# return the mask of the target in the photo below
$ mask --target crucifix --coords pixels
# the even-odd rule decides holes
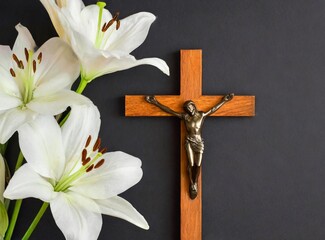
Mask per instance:
[[[163,108],[159,108],[154,102],[162,103],[162,105],[173,109],[174,113],[179,113],[183,111],[182,109],[185,102],[191,101],[199,109],[204,113],[211,116],[232,116],[234,117],[255,116],[255,96],[235,96],[231,95],[223,96],[202,96],[202,50],[181,50],[181,58],[180,95],[172,96],[174,95],[155,96],[135,96],[127,95],[125,98],[125,116],[155,116],[159,117],[175,115]],[[187,130],[183,120],[181,123],[181,167],[180,177],[181,181],[180,202],[181,214],[180,219],[181,223],[180,236],[181,240],[202,240],[202,200],[201,175],[198,175],[197,188],[195,195],[191,194],[191,178],[188,173],[188,156],[185,148],[188,135],[188,128]],[[210,112],[214,106],[218,107],[217,111]],[[222,104],[221,108],[218,103]]]

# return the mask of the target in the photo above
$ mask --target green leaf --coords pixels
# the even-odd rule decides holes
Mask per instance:
[[[0,201],[0,239],[3,239],[5,235],[6,231],[8,227],[9,222],[7,213],[4,203]]]

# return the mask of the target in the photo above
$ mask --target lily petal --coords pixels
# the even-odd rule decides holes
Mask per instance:
[[[123,152],[117,151],[119,152],[110,152],[103,155],[102,158],[106,160],[103,165],[99,168],[89,172],[82,177],[75,181],[70,188],[71,191],[77,192],[84,195],[91,196],[95,199],[106,199],[117,195],[125,191],[136,184],[141,180],[143,173],[141,167],[141,160]]]
[[[123,219],[141,228],[148,230],[149,226],[147,222],[143,216],[127,201],[119,196],[115,196],[104,200],[96,200],[96,202],[99,206],[102,213],[103,214]]]
[[[0,110],[5,110],[18,107],[18,106],[22,105],[22,102],[20,98],[10,95],[2,91],[4,90],[0,89]]]
[[[148,12],[140,12],[135,14],[134,14],[125,18],[121,20],[121,26],[118,31],[114,31],[114,34],[111,35],[107,42],[105,49],[108,50],[117,50],[124,51],[130,53],[141,45],[145,40],[148,34],[151,24],[155,21],[156,17],[152,14]]]
[[[57,0],[58,4],[58,6],[62,8],[66,7],[70,11],[72,15],[80,14],[81,11],[85,6],[82,0],[73,0],[75,1],[67,0]]]
[[[82,150],[84,149],[86,142],[89,136],[91,136],[91,140],[89,144],[92,147],[97,139],[99,131],[100,125],[100,115],[98,110],[96,106],[92,105],[93,106],[73,106],[68,119],[62,127],[62,134],[63,144],[65,151],[65,157],[69,160],[67,169],[65,170],[70,171],[73,166],[75,165],[76,161],[80,162]]]
[[[45,202],[51,201],[57,194],[54,190],[52,185],[44,178],[42,177],[33,170],[28,163],[25,164],[16,171],[14,175],[11,179],[4,193],[4,197],[8,199],[22,199],[31,197],[40,199]]]
[[[36,115],[36,113],[28,109],[22,110],[18,108],[14,108],[7,111],[2,112],[0,115],[0,143],[4,144],[4,143],[8,141],[9,139],[19,127],[28,122],[34,119]]]
[[[0,57],[1,55],[0,62],[0,74],[1,78],[0,85],[0,89],[10,95],[15,96],[21,98],[20,90],[15,80],[13,80],[11,75],[10,74],[10,68],[12,68],[12,52],[9,46],[0,45]]]
[[[72,196],[68,193],[59,192],[57,198],[52,201],[50,205],[53,216],[56,223],[64,235],[67,240],[95,240],[98,238],[102,225],[102,219],[100,214],[96,208],[95,211],[90,211],[83,206],[91,203],[91,206],[97,207],[97,203],[93,203],[88,199],[76,194]]]
[[[63,38],[65,37],[65,32],[61,24],[58,16],[60,9],[61,5],[60,7],[56,4],[55,0],[40,0],[43,5],[47,11],[56,30],[59,36]],[[61,0],[57,2],[63,2]]]
[[[102,75],[132,68],[139,65],[151,65],[156,67],[161,70],[161,71],[167,75],[169,75],[169,68],[165,61],[161,59],[157,58],[146,58],[138,60],[137,60],[131,55],[127,55],[127,56],[119,58],[106,58],[103,56],[101,56],[96,59],[92,59],[92,62],[87,61],[87,65],[83,68],[83,71],[87,71],[89,75],[95,75],[94,79],[95,78]]]
[[[88,105],[92,103],[89,99],[82,95],[69,90],[62,90],[58,92],[47,96],[44,96],[36,98],[35,98],[30,102],[27,105],[28,108],[38,113],[46,115],[55,115],[59,114],[63,112],[67,109],[68,106],[75,105]]]
[[[157,58],[146,58],[138,60],[137,60],[131,55],[127,56],[129,57],[118,59],[113,59],[115,60],[111,62],[111,68],[115,69],[115,71],[119,71],[128,69],[136,66],[143,65],[151,65],[156,67],[161,70],[161,71],[167,75],[169,75],[169,68],[165,61],[161,59]]]
[[[36,62],[38,54],[42,54],[42,58],[41,63],[37,66],[37,70],[35,74],[35,84],[36,88],[34,92],[34,98],[52,94],[56,92],[65,88],[70,88],[71,86],[77,78],[80,72],[80,64],[76,56],[71,48],[67,43],[62,40],[58,38],[52,38],[45,43],[41,47],[35,54]]]
[[[26,160],[33,169],[39,174],[44,177],[59,180],[63,172],[65,165],[65,160],[63,147],[60,127],[52,116],[38,116],[36,119],[28,124],[23,125],[18,131],[19,133],[19,141],[20,147],[24,156]]]
[[[76,25],[75,27],[71,27],[71,24],[67,18],[66,20],[67,17],[62,14],[61,15],[61,21],[66,31],[68,35],[69,33],[70,44],[76,54],[81,62],[88,56],[97,55],[101,53],[95,47],[94,43],[91,41],[92,37],[90,36],[85,36],[84,29],[82,30],[84,31],[78,31],[79,28],[84,26],[82,25]]]
[[[67,0],[56,0],[57,5],[60,9],[63,12],[67,12],[65,13],[72,17],[74,21],[79,21],[81,12],[82,10],[85,6],[82,0],[73,0],[75,1]]]
[[[82,24],[79,24],[78,29],[80,33],[85,33],[84,36],[89,39],[92,43],[95,43],[97,33],[98,23],[98,17],[95,17],[99,15],[99,6],[97,5],[91,4],[93,5],[86,6],[81,12],[81,16],[80,14]],[[112,15],[111,14],[107,9],[103,9],[102,16],[102,24],[107,23],[112,19]]]
[[[13,47],[13,53],[15,53],[18,57],[20,59],[25,59],[25,54],[24,56],[25,50],[25,49],[34,51],[35,47],[36,49],[36,44],[31,34],[27,28],[20,24],[18,24],[17,26],[16,24],[16,29],[18,32],[18,36]]]

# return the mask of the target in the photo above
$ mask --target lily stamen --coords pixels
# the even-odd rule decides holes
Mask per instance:
[[[29,60],[29,53],[26,47],[24,50],[25,56],[27,63]]]
[[[88,136],[85,146],[86,149],[89,145],[91,140],[91,135],[89,135],[89,138]]]
[[[105,35],[106,31],[116,22],[115,30],[118,30],[120,27],[120,21],[118,18],[120,14],[118,11],[109,22],[105,22],[102,26],[102,23],[103,11],[106,5],[106,3],[102,2],[97,2],[98,8],[99,6],[98,24],[96,37],[95,44],[96,48],[100,48],[107,43],[108,39],[112,32],[112,30],[109,35]]]
[[[38,59],[38,63],[39,65],[42,61],[42,52],[40,52],[37,58]]]
[[[118,18],[120,14],[120,12],[116,12],[118,13],[115,13],[114,17],[107,23],[104,23],[103,27],[102,28],[102,32],[106,32],[114,23],[115,22],[116,22],[116,26],[115,29],[117,30],[119,29],[121,25],[121,21]]]
[[[95,166],[94,168],[96,169],[100,167],[104,164],[105,160],[106,159],[101,159]]]
[[[89,167],[88,167],[86,171],[87,173],[93,170],[94,168],[94,164],[93,164]]]
[[[101,144],[101,140],[102,139],[98,138],[95,143],[93,147],[93,151],[95,151],[99,149]]]
[[[19,68],[20,65],[20,61],[15,53],[14,55],[13,53],[12,57],[13,59],[16,63]]]
[[[82,161],[82,165],[84,166],[88,164],[91,160],[91,158],[90,157],[86,158],[86,159]]]
[[[10,72],[12,76],[12,77],[16,77],[16,75],[15,71],[11,68],[10,67]]]
[[[55,191],[65,191],[68,187],[69,189],[70,185],[83,175],[93,170],[94,166],[94,164],[102,155],[101,153],[97,153],[95,157],[92,159],[89,157],[85,159],[86,160],[81,159],[82,165],[82,167],[74,173],[71,176],[70,174],[71,172],[66,175],[66,177],[62,179],[61,180],[55,187]],[[83,153],[84,151],[86,149],[83,149]],[[72,167],[71,171],[73,169]]]
[[[19,63],[19,68],[23,70],[24,70],[24,65],[22,60],[20,60]]]
[[[33,60],[33,71],[35,74],[37,67],[36,62],[37,61]]]
[[[85,149],[83,149],[82,154],[82,161],[85,161],[87,157],[87,150]]]
[[[111,26],[112,26],[115,21],[114,21],[112,18],[109,22],[104,24],[102,30],[102,32],[106,32],[109,28]]]
[[[101,32],[105,32],[106,30],[105,31],[106,27],[106,22],[105,22],[101,30],[103,31]]]

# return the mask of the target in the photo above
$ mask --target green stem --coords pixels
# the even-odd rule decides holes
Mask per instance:
[[[28,229],[22,239],[23,240],[28,240],[33,232],[37,226],[42,217],[47,209],[49,205],[49,203],[44,202],[38,213]]]
[[[20,152],[16,163],[15,170],[16,171],[20,168],[23,162],[24,158],[24,157],[21,151]]]
[[[70,116],[70,112],[68,112],[66,116],[59,122],[60,127],[62,127],[69,117]]]
[[[10,240],[12,236],[20,210],[22,204],[22,200],[20,199],[16,201],[12,215],[11,220],[10,218],[10,223],[7,231],[6,234],[5,240]],[[24,157],[21,151],[20,150],[19,156],[18,156],[15,168],[15,171],[17,171],[21,166],[23,162],[24,158]]]
[[[88,81],[84,78],[82,76],[78,87],[76,91],[76,93],[82,94],[82,93],[86,87],[88,83]]]
[[[22,201],[23,200],[17,200],[15,204],[14,210],[12,216],[10,220],[10,223],[8,229],[6,233],[5,240],[10,240],[12,236],[15,226],[19,213],[21,207]]]

